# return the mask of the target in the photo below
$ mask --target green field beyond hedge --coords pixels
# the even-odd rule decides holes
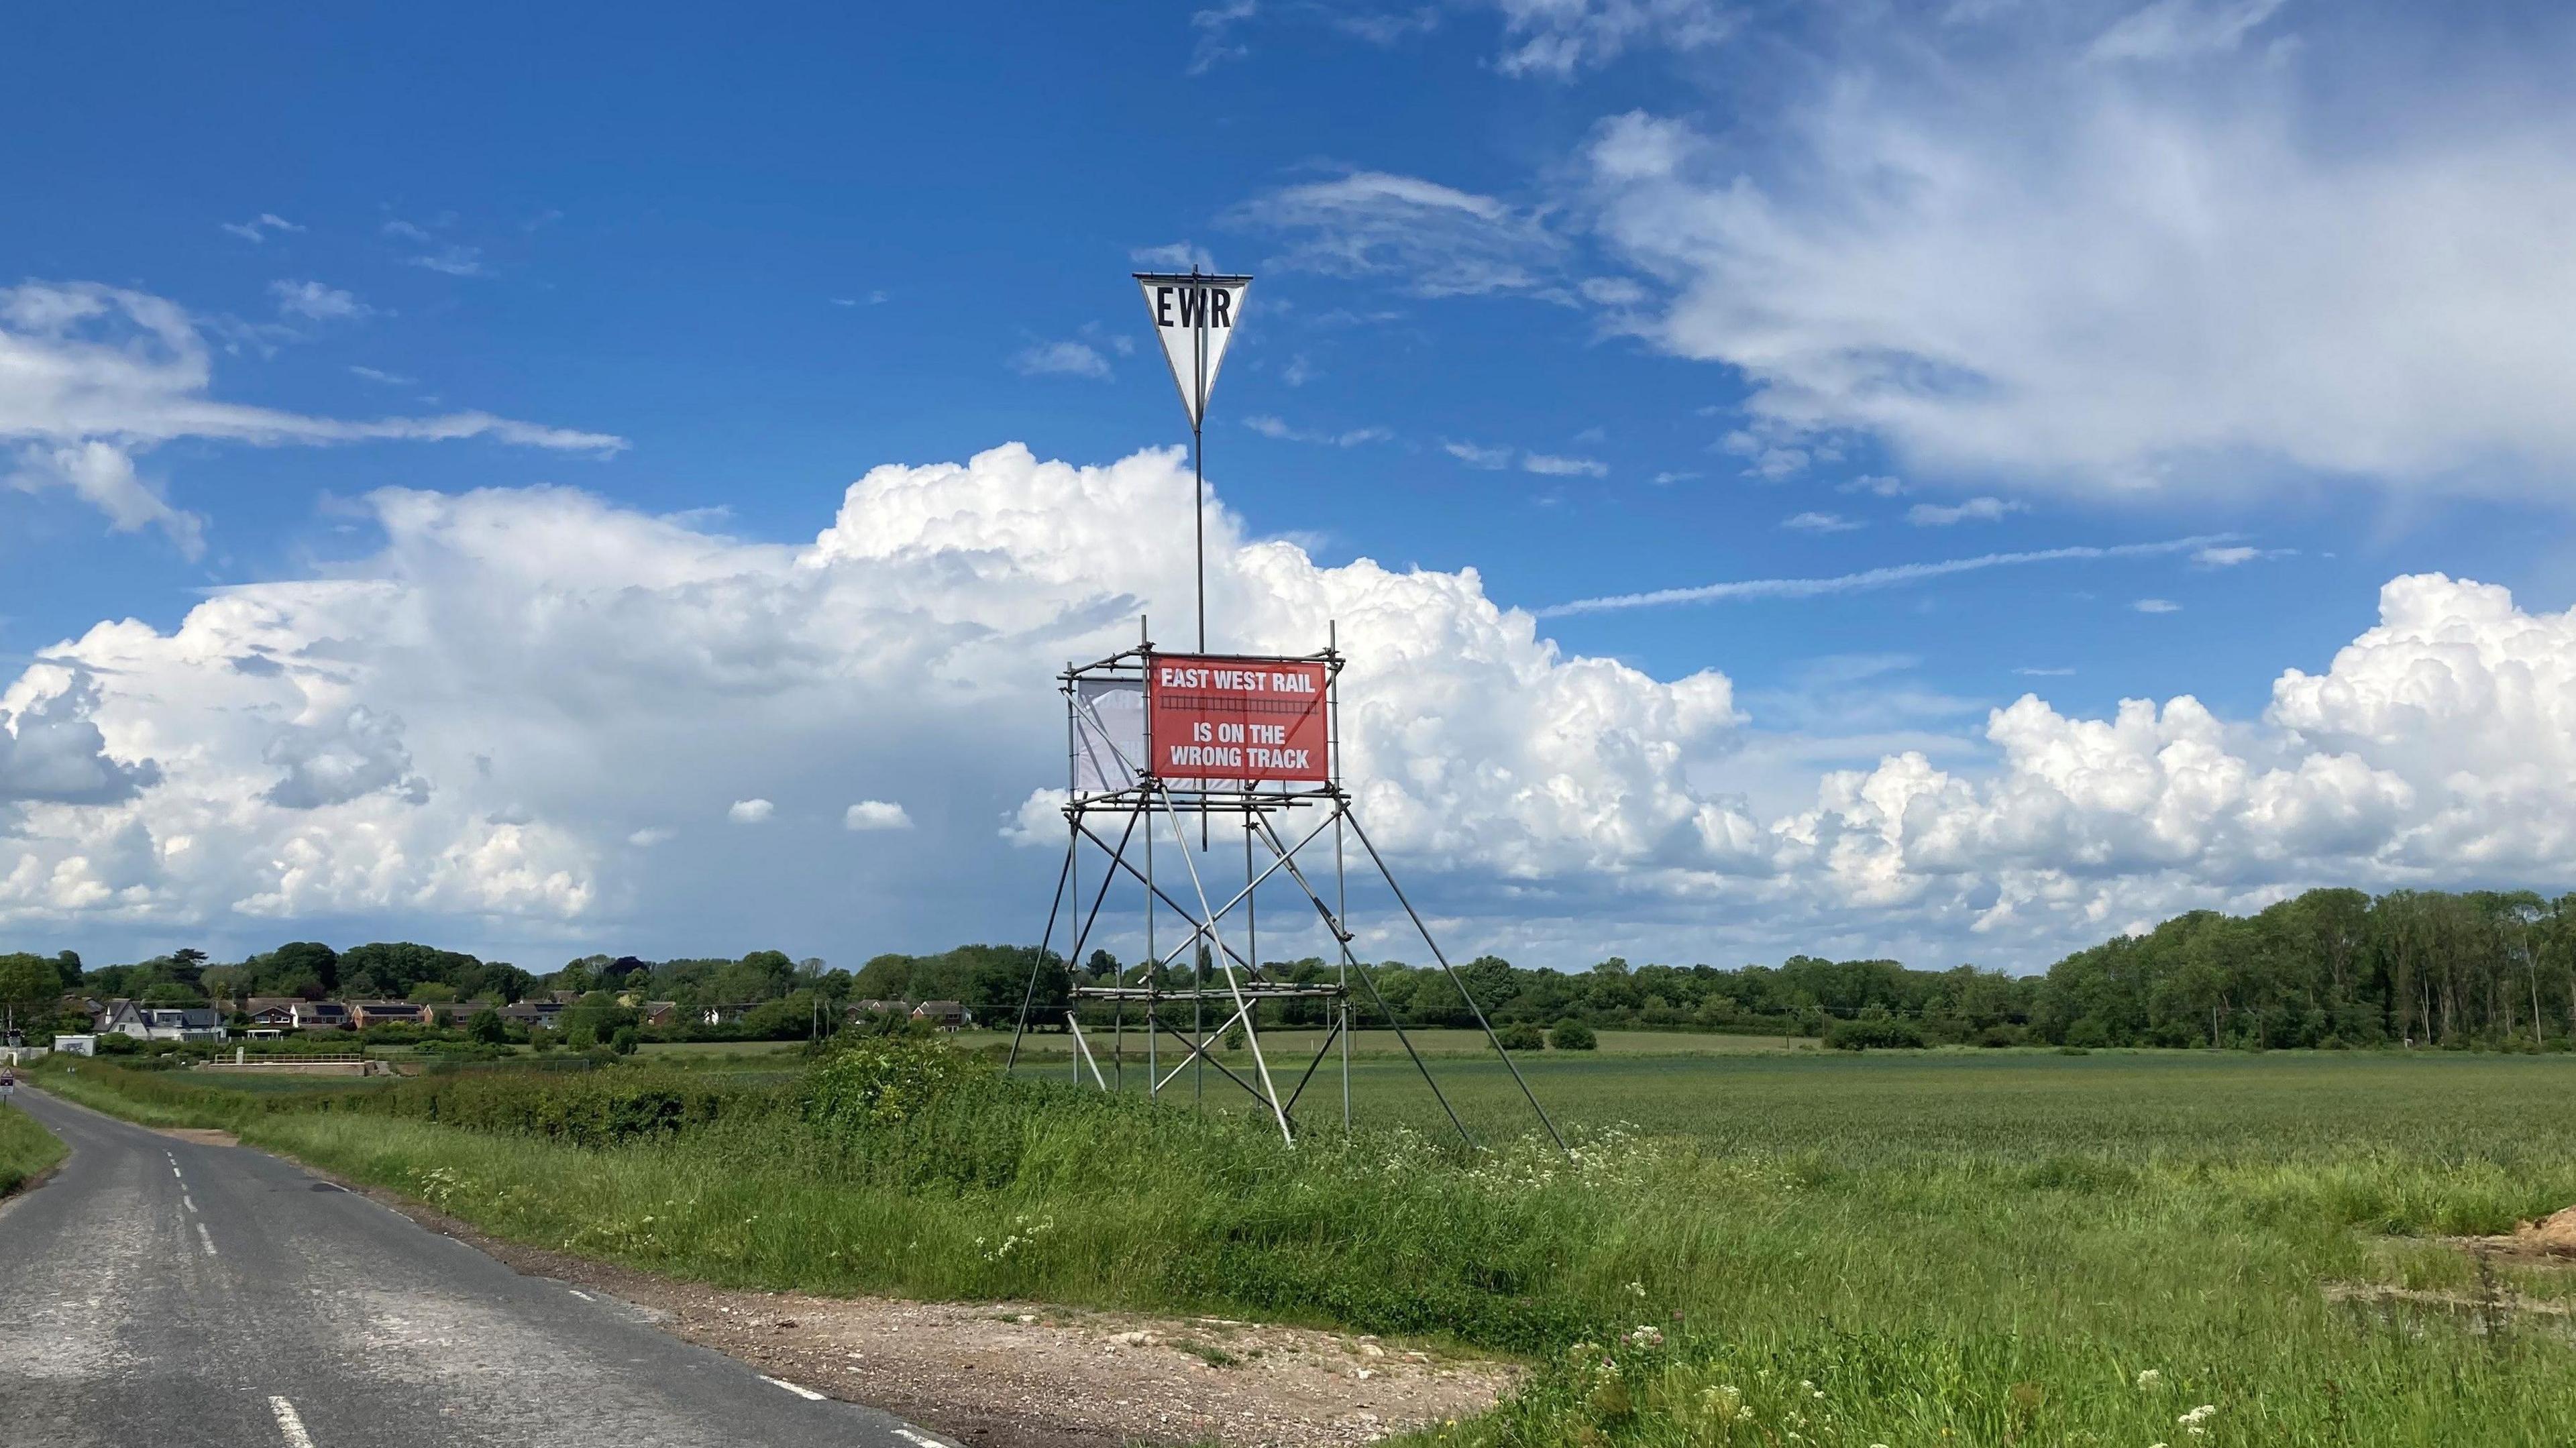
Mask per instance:
[[[578,1075],[463,1073],[393,1084],[243,1091],[185,1074],[50,1063],[47,1087],[152,1119],[222,1125],[327,1168],[413,1194],[498,1235],[725,1284],[966,1299],[1010,1297],[1330,1324],[1530,1356],[1542,1369],[1513,1402],[1423,1441],[1488,1444],[2558,1445],[2576,1440],[2575,1287],[2558,1270],[2501,1263],[2485,1273],[2444,1235],[2493,1233],[2576,1201],[2576,1077],[2565,1058],[2366,1054],[1757,1054],[1533,1060],[1532,1083],[1579,1140],[1576,1162],[1522,1135],[1508,1078],[1459,1061],[1442,1076],[1495,1150],[1466,1154],[1432,1135],[1438,1111],[1402,1062],[1363,1062],[1353,1089],[1370,1128],[1348,1141],[1323,1128],[1293,1152],[1235,1115],[996,1077],[936,1045],[880,1044],[799,1077],[626,1065]]]

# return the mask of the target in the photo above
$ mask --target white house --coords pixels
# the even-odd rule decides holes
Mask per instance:
[[[220,1042],[228,1038],[219,1012],[207,1007],[176,1008],[142,1006],[126,998],[110,1002],[99,1024],[100,1033],[122,1034],[138,1040],[163,1040],[193,1042]]]

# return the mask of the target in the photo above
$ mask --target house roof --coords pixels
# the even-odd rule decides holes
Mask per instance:
[[[913,1010],[915,1014],[943,1015],[961,1015],[966,1012],[961,1002],[954,1000],[933,1000],[923,1002]]]

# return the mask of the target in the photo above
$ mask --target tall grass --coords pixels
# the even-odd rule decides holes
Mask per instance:
[[[732,1285],[955,1298],[1013,1297],[1326,1323],[1530,1354],[1544,1366],[1528,1390],[1498,1412],[1432,1437],[1487,1445],[1634,1444],[2555,1444],[2576,1441],[2576,1349],[2550,1319],[2527,1314],[2492,1332],[2464,1314],[2337,1303],[2321,1289],[2343,1281],[2479,1292],[2466,1257],[2421,1238],[2488,1231],[2576,1200],[2576,1114],[2561,1063],[2204,1059],[2188,1065],[2019,1056],[2016,1060],[1717,1062],[1700,1075],[1605,1063],[1573,1117],[1661,1116],[1653,1134],[1595,1125],[1573,1164],[1525,1140],[1469,1157],[1408,1129],[1310,1141],[1292,1152],[1250,1123],[1052,1086],[974,1079],[890,1120],[845,1111],[817,1125],[795,1096],[749,1092],[683,1127],[599,1136],[509,1119],[495,1097],[473,1131],[395,1091],[324,1110],[259,1109],[239,1117],[248,1138],[423,1198],[498,1235]],[[1541,1088],[1580,1103],[1584,1066],[1550,1066]]]
[[[19,1190],[27,1182],[59,1161],[66,1151],[63,1143],[26,1114],[13,1106],[0,1105],[0,1198],[4,1198]]]

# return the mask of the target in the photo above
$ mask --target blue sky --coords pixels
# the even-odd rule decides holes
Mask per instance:
[[[482,800],[433,832],[450,852],[499,821],[552,829],[575,894],[458,903],[404,874],[425,847],[310,898],[273,889],[289,838],[375,849],[371,808],[459,809],[477,786],[429,771],[423,734],[464,728],[477,688],[367,705],[401,657],[243,709],[283,729],[402,736],[416,769],[356,749],[318,805],[275,783],[302,745],[240,740],[230,786],[191,773],[187,692],[56,646],[128,617],[165,639],[223,591],[411,573],[378,491],[556,498],[752,548],[810,546],[870,468],[959,464],[1000,445],[1095,468],[1187,438],[1126,272],[1190,255],[1258,276],[1208,424],[1208,473],[1248,539],[1291,539],[1329,576],[1358,559],[1480,582],[1570,659],[1629,665],[1644,713],[1602,735],[1653,746],[1656,687],[1717,670],[1735,718],[1652,779],[1584,775],[1577,825],[1497,804],[1529,848],[1486,853],[1403,834],[1466,939],[1577,967],[1601,949],[1718,960],[1805,947],[2029,963],[2168,907],[2250,903],[2305,883],[2548,882],[2566,861],[2554,834],[2426,852],[2440,780],[2549,766],[2423,752],[2386,721],[2295,724],[2276,710],[2284,670],[2320,675],[2382,618],[2381,586],[2427,572],[2503,587],[2524,621],[2568,609],[2566,271],[2565,20],[2544,12],[2266,3],[1746,7],[1640,0],[1392,7],[1238,2],[1118,13],[956,4],[902,14],[632,7],[610,18],[479,7],[327,17],[96,7],[35,17],[0,119],[28,143],[0,153],[21,374],[1,396],[1,639],[24,743],[43,699],[109,783],[11,787],[27,874],[0,910],[13,935],[113,954],[316,930],[421,932],[523,956],[578,944],[657,954],[784,935],[827,957],[990,936],[1052,861],[999,832],[1048,761],[919,759],[883,773],[954,782],[904,805],[936,873],[842,901],[825,875],[778,878],[774,899],[669,890],[656,875],[778,877],[760,852],[862,849],[868,835],[687,827],[636,863],[615,800]],[[2007,836],[2016,767],[1989,717],[2029,691],[2062,723],[2191,695],[2254,774],[2347,756],[2408,785],[2401,815],[2314,846],[2228,848],[2132,800],[2156,845],[1976,867],[1888,836],[1909,887],[1860,888],[1815,838],[1749,865],[1600,843],[1644,797],[1720,801],[1762,830],[1817,806],[1821,778],[1918,751]],[[1584,600],[2067,551],[1889,580],[1565,610]],[[626,679],[676,716],[785,707],[756,685]],[[186,883],[169,874],[174,834],[261,861],[248,877]],[[116,356],[158,358],[152,377],[44,383],[39,363],[108,369]],[[815,764],[838,788],[900,745],[882,741]],[[1187,532],[1179,495],[1132,501],[1135,526]],[[610,587],[514,569],[532,599]],[[2530,723],[2545,734],[2576,717],[2544,682]],[[1518,755],[1511,799],[1546,794],[1545,765]],[[1113,534],[1091,556],[1099,587],[1122,587]],[[1007,506],[971,478],[947,507]],[[1043,677],[1010,706],[1044,714]]]

